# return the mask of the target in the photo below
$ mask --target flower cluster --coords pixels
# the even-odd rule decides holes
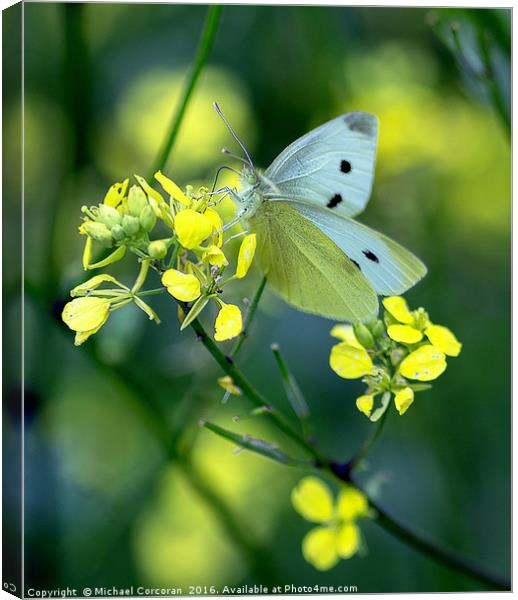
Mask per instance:
[[[430,388],[428,382],[438,378],[447,368],[446,358],[459,356],[462,345],[448,328],[432,323],[423,307],[411,312],[404,298],[395,296],[383,299],[384,312],[383,320],[377,319],[367,324],[335,325],[330,334],[342,341],[331,348],[330,366],[340,377],[348,379],[362,378],[367,387],[366,392],[356,400],[356,407],[373,421],[377,421],[387,409],[392,395],[399,415],[404,414],[413,402],[415,393]],[[381,399],[378,407],[374,408],[378,395]]]
[[[110,275],[98,275],[72,290],[71,294],[74,299],[65,306],[62,316],[65,323],[76,332],[75,344],[79,345],[100,329],[112,311],[133,302],[152,319],[159,323],[158,315],[141,299],[144,295],[166,291],[178,301],[182,330],[199,316],[211,300],[217,304],[219,310],[215,323],[215,341],[225,341],[238,336],[242,330],[242,315],[238,306],[225,303],[221,298],[224,286],[231,281],[245,277],[252,263],[256,247],[256,234],[244,235],[240,248],[234,273],[228,277],[222,277],[230,262],[224,252],[224,223],[215,208],[222,196],[210,194],[203,186],[196,191],[189,185],[184,192],[170,179],[159,171],[154,176],[164,191],[167,199],[141,176],[134,175],[138,184],[128,188],[129,180],[112,185],[99,205],[82,207],[83,219],[78,231],[86,237],[83,259],[84,270],[90,270],[105,267],[122,259],[128,251],[135,254],[141,266],[139,274],[132,288],[125,286]],[[164,287],[156,290],[141,290],[150,269],[157,272]],[[95,244],[110,250],[102,260],[91,262]],[[101,284],[109,282],[115,284],[116,288],[100,289]]]
[[[327,570],[336,565],[339,559],[348,559],[355,555],[362,546],[362,539],[361,532],[357,524],[357,519],[373,517],[374,513],[369,507],[366,496],[358,489],[349,485],[342,485],[336,503],[328,486],[318,478],[309,476],[301,480],[292,491],[291,500],[296,511],[307,520],[320,525],[307,533],[302,542],[302,551],[305,559],[319,570]]]

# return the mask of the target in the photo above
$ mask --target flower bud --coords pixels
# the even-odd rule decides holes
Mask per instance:
[[[138,186],[131,186],[128,197],[128,208],[130,215],[138,218],[142,211],[148,204],[147,198],[143,190]]]
[[[152,258],[159,259],[163,258],[166,256],[168,249],[167,244],[162,240],[157,240],[151,242],[148,246],[148,253]]]
[[[121,216],[119,212],[114,208],[108,205],[100,204],[98,210],[98,214],[100,219],[107,227],[111,229],[115,225],[120,224],[121,220]]]
[[[126,233],[121,225],[114,225],[111,230],[112,237],[117,241],[121,241],[122,240],[126,237]]]
[[[358,323],[353,325],[354,333],[356,338],[364,348],[373,348],[375,344],[374,339],[371,333],[367,327],[362,323]]]
[[[88,236],[104,245],[111,245],[112,241],[112,236],[110,231],[107,226],[103,223],[90,221],[87,221],[82,224],[81,228]]]
[[[141,227],[144,231],[149,232],[153,229],[156,223],[156,216],[150,205],[144,207],[140,214],[139,219]]]
[[[374,337],[374,338],[378,338],[382,336],[384,332],[385,329],[383,323],[380,319],[377,319],[371,323],[370,328],[371,332]]]
[[[122,226],[126,235],[129,236],[133,236],[137,234],[140,228],[139,220],[136,216],[125,215],[122,220]]]

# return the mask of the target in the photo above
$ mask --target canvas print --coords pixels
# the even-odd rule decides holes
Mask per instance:
[[[368,7],[24,2],[3,11],[4,222],[3,590],[19,597],[191,596],[510,591],[510,276],[511,12],[509,8]]]

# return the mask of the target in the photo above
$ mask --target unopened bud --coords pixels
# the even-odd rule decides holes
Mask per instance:
[[[111,229],[115,225],[119,225],[121,221],[121,216],[119,212],[114,208],[108,205],[100,204],[98,211],[99,217],[106,226]]]
[[[122,220],[122,226],[126,235],[129,236],[133,236],[137,234],[140,228],[139,220],[136,216],[125,215]]]
[[[378,338],[382,336],[384,333],[385,329],[383,323],[380,319],[376,319],[370,326],[370,329],[374,338]]]
[[[124,239],[126,237],[126,233],[121,225],[114,225],[111,230],[111,233],[113,237],[116,241],[120,241]]]
[[[133,217],[139,217],[142,211],[148,204],[147,198],[145,194],[142,189],[138,186],[132,186],[129,192],[128,199],[127,203],[129,212]]]
[[[367,327],[362,323],[357,323],[353,325],[354,334],[356,338],[361,345],[366,348],[373,348],[375,344],[374,339],[371,333]]]
[[[163,258],[166,256],[168,249],[167,245],[164,241],[160,240],[150,242],[148,246],[148,253],[152,258],[159,259]]]
[[[82,229],[88,236],[104,245],[111,245],[112,241],[112,236],[110,231],[107,226],[103,223],[90,221],[85,221],[82,226]]]
[[[147,232],[151,231],[154,227],[156,222],[156,216],[152,208],[147,204],[141,212],[139,217],[140,225],[142,226],[143,230]]]

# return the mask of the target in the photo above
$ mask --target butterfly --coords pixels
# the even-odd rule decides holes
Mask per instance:
[[[241,173],[242,188],[238,191],[228,190],[239,206],[236,221],[242,222],[246,229],[257,234],[257,256],[260,267],[274,291],[291,305],[303,311],[340,321],[367,321],[378,314],[378,296],[398,295],[409,289],[426,274],[426,267],[417,257],[393,240],[353,219],[367,204],[373,183],[378,131],[378,117],[366,112],[346,113],[316,128],[289,145],[264,172],[255,168],[247,151],[215,103],[216,109],[247,157]]]

